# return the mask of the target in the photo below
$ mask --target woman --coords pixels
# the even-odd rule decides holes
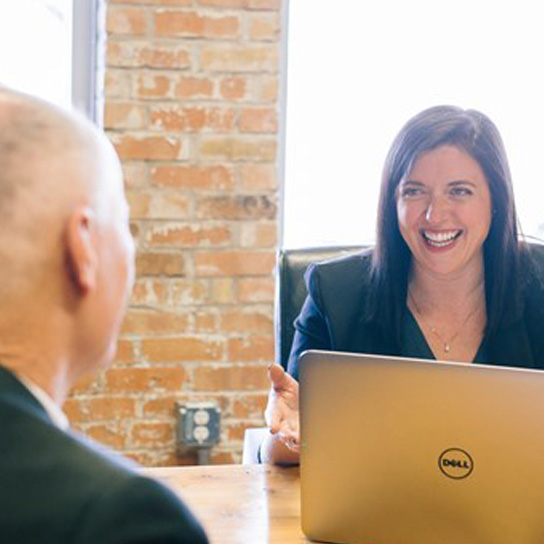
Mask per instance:
[[[269,369],[272,385],[266,416],[271,432],[263,444],[260,455],[265,462],[298,463],[298,399],[297,358],[307,348],[413,357],[468,363],[544,368],[544,289],[544,247],[530,246],[520,241],[510,173],[501,137],[495,125],[482,113],[450,106],[429,108],[408,121],[396,138],[386,159],[380,195],[376,247],[370,252],[311,266],[306,276],[309,295],[298,318],[287,374],[276,364]]]

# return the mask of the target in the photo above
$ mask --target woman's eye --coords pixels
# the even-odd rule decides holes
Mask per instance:
[[[473,194],[472,190],[466,187],[455,187],[451,189],[450,193],[454,196],[460,196],[458,197],[468,196]]]
[[[421,195],[423,192],[421,188],[415,187],[405,187],[401,189],[401,196],[405,198],[413,197]]]

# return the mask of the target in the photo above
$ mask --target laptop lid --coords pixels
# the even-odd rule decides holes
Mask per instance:
[[[302,529],[310,539],[327,542],[354,544],[541,544],[544,540],[544,372],[521,369],[342,353],[308,351],[301,355],[299,363],[301,446],[301,507]]]

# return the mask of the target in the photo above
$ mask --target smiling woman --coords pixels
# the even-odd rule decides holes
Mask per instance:
[[[415,163],[407,177],[399,186],[397,201],[397,212],[400,231],[414,258],[413,268],[422,268],[430,273],[447,274],[458,268],[467,267],[474,259],[476,268],[481,268],[482,255],[480,250],[488,233],[491,222],[491,198],[487,180],[478,163],[467,153],[453,146],[443,146],[422,155]]]
[[[416,318],[433,352],[444,358],[473,359],[480,344],[485,322],[483,246],[491,224],[491,195],[486,177],[478,163],[469,154],[454,146],[444,145],[421,155],[397,190],[397,213],[400,232],[412,255],[411,279],[408,294],[408,306]],[[432,284],[438,284],[439,293],[459,292],[461,280],[467,286],[473,297],[465,311],[457,316],[457,324],[451,328],[450,305],[431,303],[430,294],[426,292]],[[472,324],[473,333],[468,332],[462,345],[453,343],[468,324]]]
[[[519,236],[509,167],[501,137],[492,121],[480,112],[449,106],[440,106],[425,110],[407,122],[396,137],[387,156],[380,192],[376,247],[364,253],[311,266],[306,275],[308,296],[295,325],[296,330],[286,375],[278,366],[271,369],[272,386],[267,414],[272,434],[263,447],[263,459],[276,462],[296,462],[298,449],[298,357],[304,350],[315,349],[446,360],[452,362],[489,364],[544,369],[544,246],[529,246]]]

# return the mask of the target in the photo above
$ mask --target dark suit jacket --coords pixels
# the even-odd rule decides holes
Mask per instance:
[[[203,544],[208,541],[202,529],[188,510],[172,492],[154,480],[139,475],[115,454],[62,431],[54,425],[41,405],[33,396],[10,372],[0,366],[0,542],[8,544],[74,543],[81,544],[139,544],[150,543]]]
[[[363,319],[363,310],[370,285],[371,250],[358,254],[312,265],[308,269],[305,277],[308,290],[308,296],[295,323],[295,334],[288,364],[288,372],[298,379],[298,356],[307,349],[314,349],[399,356],[404,354],[383,335],[379,328]],[[520,317],[491,336],[487,335],[485,339],[486,351],[489,364],[517,367],[544,369],[544,245],[530,245],[530,252],[532,264],[523,271],[523,311]]]

